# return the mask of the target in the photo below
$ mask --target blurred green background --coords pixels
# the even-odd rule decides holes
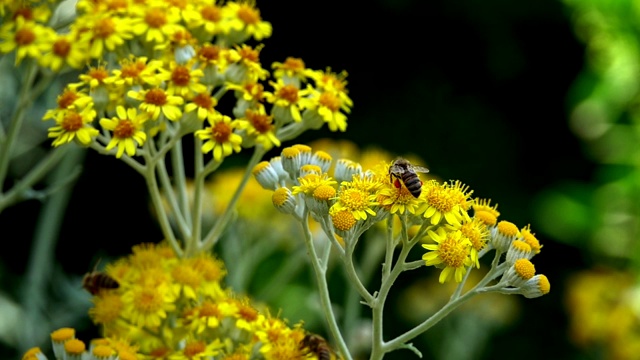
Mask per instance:
[[[636,119],[640,50],[638,1],[560,1],[542,0],[510,1],[380,0],[363,3],[338,1],[306,2],[284,0],[257,2],[264,19],[274,24],[273,36],[266,40],[261,55],[263,65],[283,60],[288,56],[301,57],[309,68],[331,67],[333,71],[347,70],[350,96],[355,102],[346,133],[331,133],[327,130],[305,133],[297,142],[307,142],[324,137],[351,140],[361,147],[378,146],[394,154],[416,153],[439,178],[460,180],[474,189],[474,195],[498,202],[502,218],[522,227],[529,224],[544,247],[533,261],[538,272],[546,274],[552,285],[550,294],[538,299],[513,298],[481,303],[459,312],[417,341],[426,358],[443,359],[598,359],[623,358],[607,348],[623,335],[577,336],[572,323],[589,321],[567,311],[571,291],[579,273],[596,268],[603,273],[623,271],[626,282],[602,301],[602,312],[621,306],[623,296],[635,305],[633,289],[637,272],[639,155]],[[100,257],[109,259],[128,253],[133,244],[161,239],[146,201],[143,179],[115,159],[88,152],[84,170],[73,191],[55,252],[61,273],[79,279]],[[32,200],[9,209],[0,216],[3,241],[16,247],[0,254],[0,285],[6,295],[17,297],[23,280],[39,203]],[[397,291],[389,307],[403,307],[423,295],[427,307],[430,295],[423,290],[436,281],[417,270],[402,278],[398,287],[417,291],[413,296]],[[387,323],[390,334],[399,334],[409,328],[406,315],[391,312]],[[7,343],[0,343],[0,358],[16,358],[15,349]],[[586,282],[585,296],[604,297]],[[593,329],[606,329],[607,313]],[[408,352],[396,352],[390,358],[407,358]],[[637,321],[637,312],[630,311],[625,318]],[[626,333],[628,344],[638,340]],[[91,331],[87,320],[81,325]]]

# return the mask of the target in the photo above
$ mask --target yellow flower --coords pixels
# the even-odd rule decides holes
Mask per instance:
[[[453,279],[457,282],[461,282],[468,266],[473,265],[470,256],[471,241],[463,235],[461,231],[457,230],[446,231],[442,226],[435,232],[429,229],[428,233],[429,237],[434,240],[437,244],[423,244],[422,247],[430,251],[426,253],[422,256],[426,266],[434,265],[443,269],[439,277],[439,282],[442,283]]]
[[[471,193],[458,182],[452,184],[448,183],[440,184],[434,180],[423,183],[422,192],[425,202],[417,211],[424,214],[425,218],[430,219],[432,225],[436,225],[440,223],[443,218],[449,224],[459,226],[463,220],[470,221],[470,218],[466,211],[470,205],[468,199]]]
[[[223,10],[226,17],[230,18],[229,23],[230,27],[236,30],[242,31],[248,35],[246,36],[253,36],[254,39],[259,41],[267,37],[271,36],[272,30],[272,25],[268,22],[262,21],[259,10],[254,7],[253,3],[249,2],[228,2]]]
[[[225,157],[230,155],[234,152],[241,152],[242,137],[234,132],[235,129],[242,129],[243,123],[237,120],[233,120],[228,116],[217,113],[213,116],[206,117],[211,126],[195,132],[195,136],[199,137],[202,140],[206,140],[201,149],[203,153],[207,153],[213,150],[213,156],[216,161],[220,161]]]
[[[88,106],[79,112],[73,108],[62,110],[57,113],[55,120],[57,125],[48,129],[48,138],[55,138],[52,144],[55,147],[68,143],[76,139],[83,145],[87,146],[100,132],[91,126],[91,124],[96,116],[96,112],[92,106]]]
[[[117,116],[110,119],[104,118],[100,120],[100,124],[104,129],[112,131],[113,137],[107,145],[105,150],[110,150],[117,146],[116,158],[120,158],[126,150],[127,156],[134,156],[136,153],[136,148],[144,143],[146,139],[146,134],[141,130],[144,122],[147,120],[147,113],[137,113],[136,108],[130,108],[126,109],[122,106],[118,106],[116,109]]]
[[[141,101],[140,109],[150,113],[152,120],[157,120],[161,113],[169,120],[176,121],[182,116],[182,111],[178,105],[182,105],[184,103],[184,99],[179,96],[173,96],[169,94],[164,90],[160,88],[154,88],[147,90],[140,90],[138,91],[132,90],[127,93],[128,96],[134,99]]]
[[[479,219],[473,218],[471,222],[466,222],[461,225],[460,230],[464,236],[470,240],[472,246],[470,252],[471,259],[474,264],[478,269],[480,267],[478,255],[481,250],[485,248],[487,241],[489,237],[489,230],[486,224]]]
[[[155,286],[146,286],[134,285],[122,295],[122,301],[124,302],[123,317],[133,324],[140,327],[157,328],[167,316],[167,313],[175,310],[175,297],[169,287],[165,285]]]
[[[291,57],[287,57],[284,63],[276,62],[271,63],[274,70],[274,77],[277,79],[282,79],[286,85],[292,83],[299,86],[300,82],[306,82],[308,78],[313,76],[313,71],[306,68],[303,60],[298,58]]]
[[[189,103],[187,103],[184,107],[185,112],[187,113],[195,111],[198,119],[203,121],[209,116],[214,116],[216,112],[214,108],[217,104],[217,99],[206,92],[199,93],[194,96]]]
[[[271,149],[274,146],[278,147],[282,144],[276,135],[276,127],[273,123],[273,116],[267,115],[263,106],[258,106],[257,110],[251,109],[247,109],[245,112],[245,118],[239,120],[246,120],[249,125],[246,130],[248,136],[252,137],[256,143],[260,144],[267,150]]]
[[[169,356],[169,360],[205,360],[214,358],[225,345],[217,337],[215,340],[208,343],[200,340],[187,340],[183,349],[179,352]]]
[[[274,104],[274,112],[278,115],[277,108],[281,108],[284,111],[283,116],[285,119],[284,123],[288,123],[292,119],[299,123],[302,119],[300,112],[304,109],[312,106],[311,101],[305,97],[309,95],[311,91],[311,89],[300,90],[296,85],[290,84],[285,84],[282,79],[278,79],[277,82],[270,82],[274,89],[273,93],[266,93],[266,100],[270,103]]]
[[[79,40],[76,33],[70,33],[68,34],[56,34],[45,53],[40,58],[39,62],[41,66],[50,68],[52,71],[57,72],[66,64],[75,69],[79,69],[83,67],[88,59],[88,44]]]
[[[8,53],[16,49],[16,58],[15,65],[19,64],[26,56],[33,58],[39,59],[42,53],[48,49],[55,33],[51,28],[45,27],[30,20],[26,20],[22,17],[18,17],[13,21],[9,21],[0,28],[0,53]]]
[[[371,207],[378,205],[375,199],[375,195],[358,188],[354,187],[352,183],[348,182],[343,182],[340,187],[336,199],[336,203],[331,207],[330,212],[332,214],[344,210],[350,211],[356,220],[367,220],[367,214],[374,216],[376,216],[376,212]]]
[[[193,68],[191,61],[183,65],[179,64],[172,60],[169,64],[169,71],[163,68],[159,68],[160,73],[165,75],[168,79],[167,84],[167,94],[172,95],[178,95],[184,98],[190,98],[193,94],[204,93],[208,90],[204,84],[200,83],[200,79],[204,76],[203,70],[197,68]]]
[[[330,131],[346,131],[347,123],[347,117],[340,110],[350,113],[350,108],[345,104],[335,92],[325,91],[321,92],[314,90],[311,97],[312,102],[308,108],[315,109],[324,122],[328,124]]]
[[[120,68],[111,70],[111,76],[105,79],[105,83],[120,86],[128,86],[150,84],[148,85],[157,86],[163,81],[169,80],[167,77],[157,73],[157,69],[162,66],[162,62],[158,60],[153,60],[149,61],[147,57],[134,57],[132,54],[130,57],[120,60]]]
[[[150,6],[136,8],[136,10],[141,10],[137,15],[141,21],[137,21],[131,28],[132,32],[137,35],[144,35],[144,40],[147,42],[164,43],[171,35],[179,31],[184,30],[182,26],[177,23],[180,21],[180,14],[177,8],[166,6],[154,6],[161,2],[151,2]]]
[[[127,18],[123,18],[109,14],[101,14],[99,13],[94,16],[87,16],[79,17],[76,22],[79,28],[86,29],[80,36],[80,41],[86,43],[90,44],[89,55],[91,58],[102,59],[106,51],[114,51],[118,47],[124,44],[126,40],[133,39],[132,28],[132,20]]]

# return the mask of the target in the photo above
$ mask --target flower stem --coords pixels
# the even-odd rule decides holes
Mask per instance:
[[[248,163],[244,174],[238,186],[222,216],[217,220],[215,224],[203,239],[200,248],[203,251],[209,251],[217,242],[224,231],[232,215],[235,210],[235,206],[239,199],[252,173],[254,167],[262,158],[266,152],[262,146],[257,145],[251,158]]]
[[[326,278],[326,269],[323,269],[319,261],[319,258],[314,245],[312,235],[308,225],[309,210],[305,206],[303,215],[301,221],[305,238],[305,242],[309,255],[310,260],[314,271],[319,292],[320,295],[321,305],[331,333],[338,346],[343,357],[347,360],[351,360],[352,358],[340,330],[331,306],[331,301]]]

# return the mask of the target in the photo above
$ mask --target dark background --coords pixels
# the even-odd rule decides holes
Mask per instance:
[[[330,66],[335,72],[348,71],[349,93],[355,104],[345,133],[332,133],[325,129],[307,133],[295,141],[302,143],[323,137],[352,140],[362,147],[376,145],[396,154],[414,153],[423,158],[431,171],[444,179],[458,179],[470,186],[476,196],[492,199],[500,205],[501,218],[523,226],[530,223],[545,248],[535,261],[537,271],[548,275],[553,291],[545,297],[524,301],[520,320],[507,332],[498,335],[486,350],[483,359],[511,358],[515,354],[522,358],[570,358],[575,352],[566,337],[566,318],[562,302],[562,284],[567,275],[583,265],[577,249],[569,248],[537,232],[531,205],[536,193],[561,179],[588,180],[593,166],[583,156],[580,144],[567,127],[567,96],[573,81],[583,66],[584,47],[575,37],[565,8],[561,2],[548,0],[507,1],[503,0],[473,1],[419,0],[351,2],[328,0],[317,2],[280,0],[257,2],[263,18],[272,23],[274,30],[261,53],[263,66],[290,56],[303,58],[308,68],[321,69]],[[56,258],[66,272],[81,275],[92,268],[97,253],[112,256],[128,253],[132,243],[161,238],[149,214],[147,201],[138,195],[146,193],[143,180],[126,166],[112,158],[89,152],[83,173],[74,190],[56,250]],[[0,226],[17,244],[17,250],[0,254],[5,277],[0,280],[3,288],[10,293],[18,289],[29,253],[30,239],[38,203],[28,202],[7,210],[0,218]],[[410,355],[403,351],[395,354],[399,358]]]

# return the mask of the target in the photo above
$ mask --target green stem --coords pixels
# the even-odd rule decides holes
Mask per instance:
[[[206,175],[204,172],[204,163],[203,154],[201,150],[202,142],[200,138],[196,137],[194,141],[194,168],[195,178],[193,186],[194,186],[194,196],[193,207],[191,211],[193,228],[192,229],[192,235],[186,244],[186,248],[187,256],[193,255],[193,251],[197,251],[200,242],[202,231],[202,203],[203,199],[204,182]]]
[[[60,162],[71,146],[64,146],[64,147],[51,150],[46,156],[21,179],[4,195],[0,194],[0,214],[6,208],[24,199],[25,199],[25,192],[46,175],[47,175],[52,168]]]
[[[52,194],[45,202],[39,215],[34,235],[34,242],[31,247],[31,251],[23,284],[22,295],[22,302],[25,312],[41,322],[43,314],[41,310],[45,308],[47,298],[45,294],[45,290],[53,270],[55,244],[58,238],[59,231],[71,193],[72,184],[68,184]],[[67,147],[65,151],[57,152],[67,154],[53,172],[53,179],[52,184],[62,181],[68,181],[68,174],[74,172],[74,167],[79,166],[87,152],[83,149]]]
[[[388,274],[383,274],[381,286],[373,304],[372,311],[373,332],[372,337],[372,351],[370,359],[382,359],[385,353],[391,351],[385,344],[383,336],[383,320],[384,306],[391,287],[399,276],[404,270],[405,263],[410,251],[418,242],[418,240],[408,241],[407,232],[402,230],[402,247],[396,263]],[[387,251],[393,251],[395,246],[387,247]],[[391,230],[388,235],[392,236]],[[391,258],[387,254],[387,259]]]
[[[178,201],[180,212],[184,216],[182,217],[187,227],[192,227],[193,220],[190,215],[189,208],[189,196],[187,191],[187,187],[182,146],[182,141],[178,141],[171,151],[172,171],[174,180],[175,190],[178,196]],[[191,234],[184,234],[186,239]]]
[[[157,217],[160,227],[165,239],[167,240],[175,252],[177,257],[182,258],[184,254],[183,250],[177,240],[174,233],[169,220],[168,215],[164,207],[156,176],[157,166],[157,157],[153,156],[151,152],[152,141],[145,142],[145,147],[147,150],[144,156],[147,163],[144,169],[143,175],[145,179],[152,203],[157,213]],[[159,161],[163,161],[162,157]]]
[[[16,108],[11,121],[6,138],[4,140],[3,144],[0,144],[0,194],[6,178],[12,153],[14,143],[17,141],[19,133],[25,118],[26,113],[30,105],[34,100],[32,93],[31,95],[32,86],[38,70],[37,64],[35,60],[30,60],[25,71],[25,78],[18,96]]]
[[[412,329],[390,341],[383,344],[382,349],[385,352],[389,352],[403,347],[409,341],[428,330],[454,310],[472,297],[479,293],[484,292],[484,288],[487,284],[504,271],[504,263],[499,266],[493,266],[481,281],[470,290],[461,296],[454,298],[452,297],[446,305],[437,312],[423,322]],[[497,252],[495,259],[499,259],[501,254]],[[374,357],[372,355],[371,359],[381,359],[381,357]]]
[[[240,182],[227,207],[222,215],[203,239],[200,249],[204,251],[210,251],[211,249],[217,242],[224,231],[235,209],[235,207],[252,173],[254,167],[262,158],[266,152],[262,146],[258,145],[254,148],[254,152],[248,163],[243,177]]]
[[[305,206],[301,223],[303,227],[303,231],[305,236],[305,242],[309,256],[315,275],[320,297],[322,309],[328,323],[329,329],[343,356],[347,360],[351,360],[352,358],[348,348],[341,333],[331,306],[331,301],[326,278],[326,274],[321,265],[314,245],[312,235],[308,225],[309,210]]]

